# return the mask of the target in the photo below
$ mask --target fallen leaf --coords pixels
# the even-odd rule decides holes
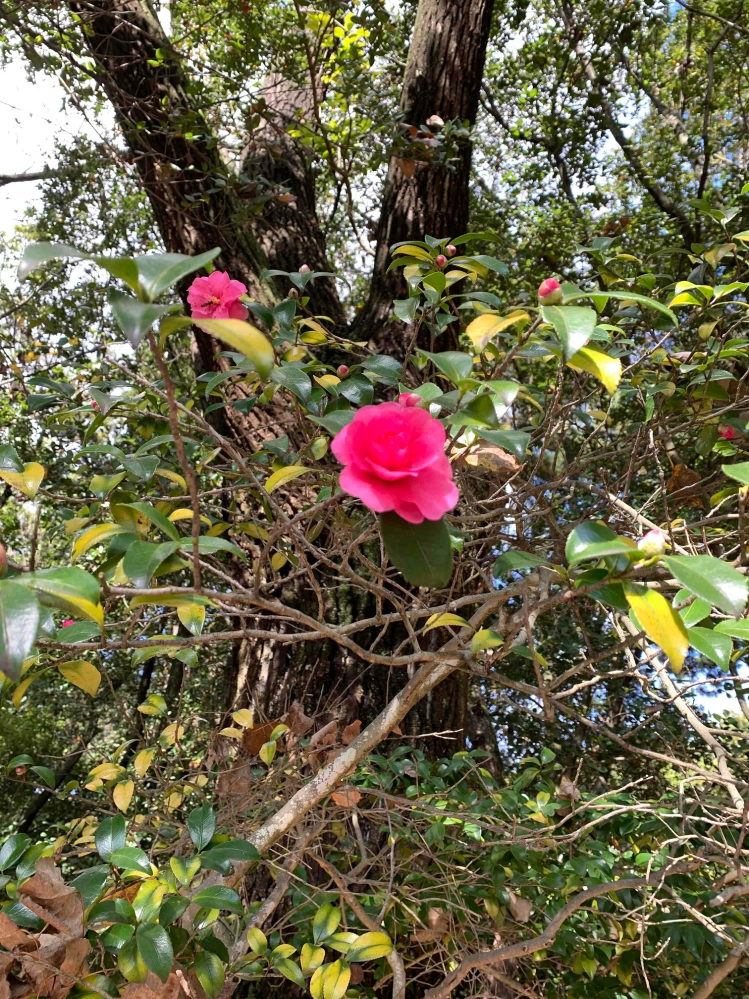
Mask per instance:
[[[263,745],[267,742],[274,728],[280,723],[280,719],[267,722],[245,731],[242,740],[242,745],[245,752],[251,755],[258,754]]]
[[[334,803],[342,807],[354,807],[361,799],[361,793],[353,788],[346,788],[332,793],[331,797]]]
[[[285,718],[284,722],[289,728],[292,734],[297,737],[303,737],[312,727],[315,721],[305,714],[300,701],[294,701],[291,706]]]
[[[31,945],[35,945],[35,938],[25,930],[17,926],[4,912],[0,911],[0,943],[6,950],[10,950],[29,947]]]
[[[185,992],[190,995],[184,974],[178,970],[170,973],[165,984],[154,973],[149,972],[145,982],[139,983],[131,983],[121,994],[120,999],[178,999],[180,991],[180,975],[184,983],[183,987]]]

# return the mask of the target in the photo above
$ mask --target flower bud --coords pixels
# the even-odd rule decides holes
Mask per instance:
[[[457,252],[457,248],[452,244],[448,244],[445,249],[445,251],[448,257],[453,257]]]
[[[15,768],[15,772],[17,776],[22,777],[26,774],[26,768],[24,765],[20,765]]]
[[[296,300],[300,297],[299,291],[295,288],[292,287],[288,293],[288,298]]]
[[[407,408],[411,408],[419,405],[422,401],[421,397],[415,393],[408,392],[399,394],[398,403]]]
[[[547,278],[541,284],[538,290],[538,300],[541,305],[552,305],[559,304],[563,301],[564,295],[560,284],[554,278]]]
[[[425,124],[432,129],[437,130],[443,128],[445,123],[443,119],[437,114],[433,114],[426,120]]]
[[[4,577],[7,573],[8,569],[8,560],[6,551],[4,546],[0,542],[0,578]]]
[[[339,378],[345,378],[349,373],[349,368],[346,364],[341,364],[337,369],[337,374]]]
[[[306,264],[302,264],[299,268],[299,273],[309,273],[310,271],[310,266],[305,263]]]
[[[642,553],[649,558],[664,555],[666,548],[666,537],[663,531],[658,528],[654,528],[649,531],[638,541],[637,546]]]
[[[447,263],[447,257],[443,254],[438,254],[434,261],[435,266],[439,269],[443,269]]]
[[[736,437],[736,432],[734,428],[728,425],[724,424],[719,427],[718,433],[720,437],[726,440],[732,440]]]
[[[65,628],[75,624],[75,620],[73,619],[65,619],[63,622],[62,627]]]

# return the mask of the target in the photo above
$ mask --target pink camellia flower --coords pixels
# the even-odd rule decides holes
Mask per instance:
[[[338,460],[346,466],[340,474],[339,483],[344,491],[360,499],[368,508],[378,513],[393,511],[406,521],[417,524],[425,520],[438,520],[458,503],[459,494],[452,478],[452,469],[444,451],[446,436],[444,426],[422,409],[407,407],[391,402],[361,407],[351,422],[332,440],[331,449]]]
[[[720,437],[727,440],[731,440],[735,438],[736,432],[734,428],[728,425],[720,425],[718,432]]]
[[[656,557],[664,554],[666,549],[666,537],[663,531],[658,528],[654,528],[649,531],[638,541],[637,546],[640,551],[648,557]]]
[[[538,290],[538,300],[543,305],[550,305],[562,303],[564,295],[560,284],[554,278],[547,278],[541,284]]]
[[[415,393],[406,392],[400,394],[398,397],[398,403],[402,406],[409,408],[419,405],[422,401],[421,397]]]
[[[75,624],[75,620],[73,619],[65,619],[63,622],[62,627],[65,628]]]
[[[248,317],[248,310],[239,300],[240,296],[247,293],[246,285],[237,280],[232,280],[227,272],[215,271],[209,275],[196,278],[189,288],[187,296],[193,318],[224,319],[228,318],[243,320]]]

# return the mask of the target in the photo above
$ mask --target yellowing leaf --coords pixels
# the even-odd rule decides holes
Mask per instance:
[[[271,343],[260,331],[250,324],[241,320],[233,319],[225,319],[215,320],[201,318],[196,324],[202,329],[245,355],[254,365],[261,378],[267,380],[274,366],[274,353]]]
[[[199,857],[194,857],[189,859],[172,856],[169,861],[171,869],[177,879],[185,886],[189,886],[193,878],[202,865]]]
[[[183,476],[171,470],[163,468],[157,468],[155,474],[172,481],[180,486],[185,493],[187,490],[187,483]]]
[[[432,264],[433,259],[430,253],[424,248],[411,244],[407,244],[395,248],[392,252],[392,256],[405,255],[427,261]]]
[[[21,681],[17,686],[14,692],[12,700],[14,706],[17,711],[20,707],[21,701],[24,695],[36,676],[31,676]]]
[[[664,597],[656,591],[637,584],[625,584],[624,588],[627,601],[642,628],[654,644],[658,645],[668,657],[673,670],[678,673],[681,669],[689,647],[689,638],[681,617]]]
[[[481,352],[492,337],[507,328],[520,322],[531,321],[528,313],[522,310],[516,310],[504,318],[490,312],[479,316],[468,325],[466,333],[471,340],[477,353]]]
[[[347,991],[351,975],[350,967],[340,959],[328,966],[323,979],[323,999],[343,999]]]
[[[41,483],[45,475],[45,470],[43,466],[35,462],[25,464],[23,472],[17,472],[9,470],[0,470],[0,477],[10,485],[18,489],[30,499],[34,499]]]
[[[329,440],[327,437],[322,436],[314,439],[311,446],[311,451],[315,459],[319,460],[327,453]]]
[[[581,370],[593,375],[601,381],[608,392],[612,394],[616,391],[621,377],[622,368],[620,359],[612,357],[602,352],[585,347],[577,351],[568,362],[568,366],[576,370]]]
[[[197,603],[190,602],[178,607],[177,614],[180,621],[191,634],[198,635],[202,633],[206,615],[205,606]]]
[[[122,812],[126,812],[131,802],[134,790],[134,782],[131,780],[118,783],[113,790],[113,800],[118,809]]]
[[[124,773],[124,768],[110,761],[108,761],[95,767],[89,772],[89,776],[95,777],[104,781],[114,779]]]
[[[340,383],[341,379],[333,374],[326,374],[321,376],[315,376],[314,379],[317,384],[324,388],[337,385]]]
[[[72,535],[83,528],[92,519],[89,517],[75,517],[65,521],[65,533],[68,535]]]
[[[445,626],[470,627],[470,623],[459,615],[452,613],[444,613],[442,614],[434,614],[428,619],[423,633],[425,634],[432,629]]]
[[[133,762],[133,768],[135,772],[139,777],[143,777],[149,768],[156,751],[154,747],[149,749],[144,749],[137,754]]]
[[[254,724],[254,719],[253,712],[248,708],[244,708],[236,711],[232,712],[232,719],[243,728],[252,728]]]
[[[104,541],[113,536],[127,532],[127,529],[122,525],[114,523],[97,525],[88,529],[74,543],[71,556],[71,560],[74,564],[79,557],[87,552],[91,547]]]
[[[279,571],[288,561],[287,556],[280,552],[273,553],[271,560],[271,564],[274,571]]]
[[[227,727],[220,730],[218,734],[224,737],[231,738],[239,740],[242,739],[244,734],[242,730],[234,727]]]
[[[101,680],[100,671],[90,662],[82,659],[68,662],[58,666],[59,671],[67,680],[93,697],[96,693]]]
[[[473,635],[471,642],[471,653],[475,653],[504,644],[504,639],[491,629],[482,629]]]
[[[193,515],[192,509],[186,508],[180,508],[173,511],[167,518],[172,522],[187,519],[192,519]],[[210,519],[200,514],[200,520],[207,524],[210,528],[211,523]]]
[[[271,493],[279,486],[284,484],[307,472],[311,471],[311,469],[301,465],[292,465],[280,468],[269,477],[264,486],[266,492]]]
[[[164,728],[158,740],[164,745],[172,745],[184,735],[184,726],[173,723]]]
[[[263,744],[260,749],[258,754],[263,762],[268,766],[270,766],[275,755],[277,746],[274,739]]]

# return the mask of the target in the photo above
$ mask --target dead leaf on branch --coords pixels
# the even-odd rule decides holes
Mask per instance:
[[[508,477],[514,474],[521,468],[521,464],[515,456],[503,449],[496,446],[481,445],[472,448],[465,456],[465,463],[473,467],[482,467],[502,474]]]
[[[307,751],[308,761],[311,767],[316,768],[322,766],[328,755],[325,751],[325,747],[331,747],[337,743],[337,737],[338,724],[335,720],[330,722],[312,735]]]
[[[449,933],[449,920],[446,913],[441,909],[434,907],[430,907],[427,916],[427,927],[420,928],[414,931],[411,935],[412,941],[419,943],[426,943],[437,942],[443,939]]]
[[[361,720],[357,719],[343,729],[341,740],[343,746],[349,746],[360,733],[361,727]]]
[[[242,746],[245,752],[251,755],[257,755],[262,747],[268,740],[275,727],[280,723],[280,719],[267,722],[246,730],[243,735],[242,742]]]
[[[513,917],[517,922],[525,923],[529,921],[533,909],[533,905],[532,901],[516,895],[511,891],[509,892],[510,900],[510,910]]]
[[[360,801],[362,796],[360,792],[353,788],[345,788],[332,793],[331,797],[334,803],[342,807],[353,807]]]
[[[181,986],[184,991],[182,995],[190,995],[189,987],[183,973],[173,970],[164,984],[154,973],[149,972],[145,982],[141,983],[131,983],[122,993],[120,999],[179,999]],[[180,986],[180,975],[183,982]]]
[[[699,506],[707,510],[707,505],[699,487],[701,476],[684,464],[675,464],[666,488],[668,494],[673,494],[673,498],[678,501],[678,505]]]
[[[7,950],[28,949],[37,947],[36,939],[32,934],[16,925],[4,912],[0,911],[0,944]]]
[[[83,937],[83,903],[77,891],[63,882],[60,872],[50,857],[39,859],[36,863],[36,873],[18,889],[24,904],[33,912],[61,933],[77,938]]]
[[[416,161],[413,159],[397,158],[396,156],[395,161],[397,165],[406,178],[410,179],[414,174],[416,167]]]
[[[289,709],[284,721],[294,736],[298,738],[302,737],[311,729],[315,721],[304,713],[302,705],[299,701],[294,701]]]

